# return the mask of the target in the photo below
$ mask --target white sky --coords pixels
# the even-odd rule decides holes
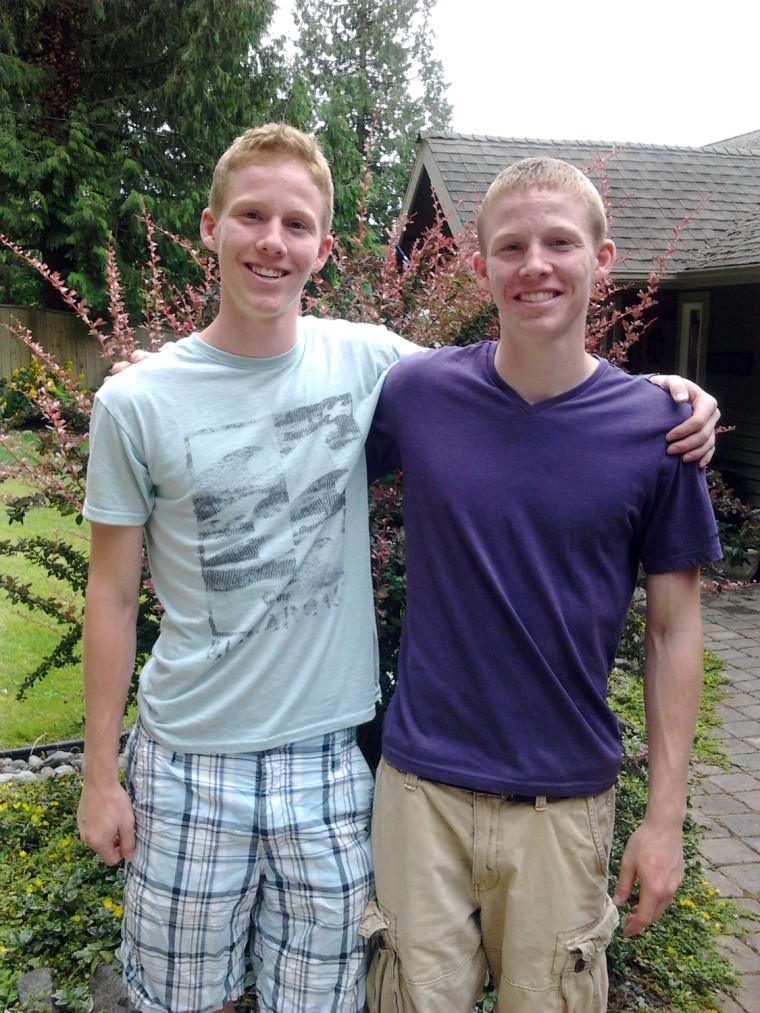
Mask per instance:
[[[720,3],[676,0],[438,0],[432,15],[436,55],[442,62],[453,112],[452,127],[456,132],[545,139],[580,139],[696,146],[760,129],[760,5],[753,0],[724,0]],[[281,0],[274,30],[285,33],[289,27],[289,0]]]

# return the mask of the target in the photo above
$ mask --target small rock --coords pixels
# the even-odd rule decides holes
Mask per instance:
[[[126,1013],[130,1006],[121,976],[114,967],[104,964],[99,964],[90,980],[90,992],[93,1002],[93,1013]]]
[[[27,769],[21,769],[12,775],[13,782],[19,784],[31,783],[35,782],[39,779],[40,774]]]
[[[51,970],[47,968],[41,968],[27,973],[19,977],[15,983],[19,996],[20,1006],[31,1013],[57,1013],[58,1009],[52,998],[53,990],[53,979]]]

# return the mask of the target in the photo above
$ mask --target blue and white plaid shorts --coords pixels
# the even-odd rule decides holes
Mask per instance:
[[[351,729],[258,753],[209,755],[175,753],[156,744],[138,722],[127,746],[126,775],[136,815],[136,852],[127,868],[121,954],[131,1001],[139,1010],[208,1013],[240,997],[244,988],[246,946],[250,946],[261,1013],[356,1013],[365,1003],[365,950],[357,931],[372,888],[370,821],[373,781]]]

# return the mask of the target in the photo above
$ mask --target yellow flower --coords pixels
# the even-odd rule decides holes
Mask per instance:
[[[28,857],[28,853],[24,850],[23,849],[19,851],[19,857],[24,858]]]
[[[81,916],[78,914],[74,914],[76,915],[73,915],[71,920],[77,923],[81,922]]]
[[[106,897],[103,901],[103,907],[111,911],[114,907],[114,902],[110,897]]]
[[[41,887],[43,884],[41,878],[37,877],[36,877],[34,881],[34,885],[38,886],[36,887]]]
[[[122,905],[114,904],[112,912],[115,918],[120,919],[123,917],[124,910]]]

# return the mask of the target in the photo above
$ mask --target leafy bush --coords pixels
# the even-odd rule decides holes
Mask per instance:
[[[45,424],[34,429],[30,440],[21,441],[7,413],[0,417],[0,447],[4,452],[0,465],[0,482],[11,477],[33,492],[8,493],[3,497],[10,522],[22,524],[27,511],[36,506],[51,506],[63,515],[75,514],[80,521],[84,498],[92,393],[83,387],[83,379],[55,361],[19,323],[10,332],[31,351],[32,365],[14,375],[7,386],[19,408],[40,418]],[[12,602],[46,614],[62,628],[58,642],[33,672],[26,674],[18,696],[55,667],[79,663],[83,608],[72,603],[86,586],[87,556],[64,542],[22,538],[0,540],[0,557],[22,556],[40,564],[45,572],[66,582],[73,595],[38,595],[10,572],[0,573],[0,589]],[[213,317],[217,288],[215,261],[200,258],[190,244],[169,236],[187,255],[200,281],[179,291],[165,279],[154,238],[156,230],[146,215],[147,265],[143,273],[144,326],[150,348],[156,349],[169,337],[182,337]],[[119,272],[112,247],[108,259],[109,321],[91,316],[87,305],[54,271],[1,235],[0,242],[33,267],[58,293],[62,301],[77,315],[110,364],[125,360],[138,347],[137,332],[125,313]],[[134,702],[139,671],[147,659],[158,633],[160,612],[146,564],[140,591],[136,664],[128,702]]]
[[[748,562],[750,550],[760,550],[760,510],[754,508],[737,496],[718,470],[710,470],[707,476],[710,495],[718,526],[719,533],[726,563],[732,566],[741,566]]]
[[[18,999],[14,981],[25,972],[44,966],[53,969],[58,1003],[67,1010],[86,1011],[88,978],[100,962],[112,962],[119,941],[123,882],[123,869],[105,867],[97,856],[80,842],[75,819],[80,787],[78,777],[53,778],[21,787],[0,784],[0,1008],[9,1009]]]
[[[80,414],[76,400],[70,394],[71,383],[81,384],[83,376],[71,377],[72,363],[66,362],[60,369],[67,382],[63,383],[59,370],[43,370],[36,360],[23,367],[15,369],[10,377],[0,377],[0,417],[7,426],[18,428],[43,424],[46,416],[36,405],[41,389],[45,390],[47,396],[56,400],[61,404],[64,418],[74,428],[88,422],[88,416]]]

